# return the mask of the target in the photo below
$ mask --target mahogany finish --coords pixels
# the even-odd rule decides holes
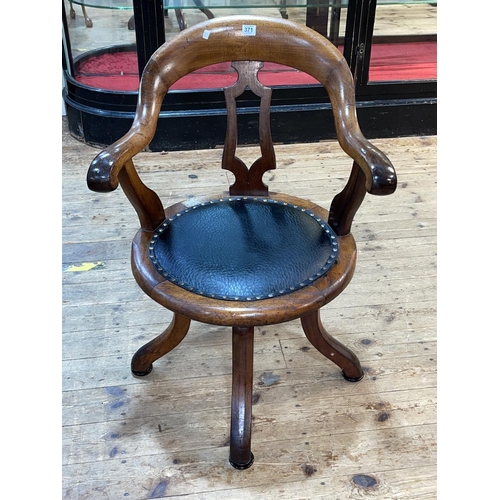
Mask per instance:
[[[227,112],[227,132],[222,161],[222,168],[235,173],[236,180],[229,190],[230,195],[268,195],[268,189],[261,180],[265,172],[276,168],[276,160],[271,136],[270,119],[271,89],[262,85],[258,79],[258,72],[263,65],[261,61],[250,61],[248,62],[233,62],[232,66],[238,71],[238,79],[234,85],[225,89]],[[242,94],[247,87],[256,95],[261,98],[259,118],[259,139],[262,156],[255,161],[249,169],[235,154],[237,143],[237,121],[236,98]]]
[[[313,346],[341,369],[347,381],[359,381],[364,375],[357,356],[327,333],[320,320],[319,310],[342,292],[351,280],[356,263],[356,244],[351,232],[352,221],[366,194],[386,195],[394,192],[397,183],[395,170],[387,157],[362,136],[356,117],[353,80],[345,60],[333,45],[313,30],[285,20],[248,16],[234,16],[210,20],[183,31],[154,54],[144,70],[136,114],[132,127],[124,137],[101,152],[91,164],[87,178],[89,189],[100,192],[115,190],[119,183],[137,212],[141,227],[133,240],[131,260],[134,277],[146,294],[175,314],[172,322],[165,332],[141,348],[132,358],[132,370],[135,375],[146,375],[151,371],[153,362],[174,348],[187,334],[191,320],[233,327],[233,381],[231,415],[230,462],[235,468],[244,469],[254,463],[251,448],[251,415],[254,327],[279,323],[300,318],[305,334]],[[338,260],[330,269],[310,284],[286,294],[259,300],[223,300],[201,295],[185,289],[160,275],[151,261],[149,250],[156,228],[189,206],[189,202],[181,202],[164,209],[158,196],[141,182],[131,159],[146,147],[153,138],[163,97],[173,83],[186,74],[202,67],[230,60],[238,73],[238,82],[225,90],[228,113],[228,126],[221,167],[234,173],[235,181],[228,191],[231,196],[264,196],[311,211],[329,224],[338,236]],[[294,67],[310,74],[325,86],[331,101],[339,144],[354,161],[351,175],[344,189],[335,196],[328,211],[308,201],[283,194],[270,193],[262,178],[266,171],[277,168],[271,135],[270,118],[271,89],[259,83],[258,72],[265,60]],[[236,98],[247,88],[261,98],[259,129],[261,156],[249,168],[236,156],[237,138]],[[243,25],[255,26],[255,36],[244,36]],[[229,193],[217,193],[197,202],[219,199]]]
[[[313,346],[327,358],[342,368],[342,373],[345,378],[350,381],[358,381],[362,379],[364,375],[359,361],[356,355],[349,349],[330,336],[321,323],[319,309],[301,317],[302,326],[307,338]]]
[[[252,409],[253,363],[254,327],[233,327],[232,338],[233,359],[232,368],[232,393],[231,416],[230,451],[229,461],[234,468],[245,469],[252,465],[254,458],[251,452],[251,431]]]
[[[131,369],[134,375],[139,376],[143,376],[149,374],[153,367],[153,362],[168,353],[182,341],[188,332],[191,320],[181,315],[175,314],[168,328],[160,335],[140,348],[133,357],[131,363]]]

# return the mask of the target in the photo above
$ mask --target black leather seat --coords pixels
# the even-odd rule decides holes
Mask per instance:
[[[336,260],[338,252],[338,245],[336,236],[328,224],[311,211],[270,198],[241,196],[214,200],[187,208],[166,220],[154,233],[149,249],[152,262],[160,274],[170,281],[196,294],[226,300],[257,300],[280,296],[311,284],[329,270]]]

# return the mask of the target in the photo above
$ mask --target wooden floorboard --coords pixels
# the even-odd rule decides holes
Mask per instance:
[[[308,344],[298,321],[256,329],[252,449],[257,461],[248,471],[235,471],[228,463],[231,374],[231,331],[227,328],[194,323],[187,337],[175,350],[156,362],[153,372],[146,378],[134,378],[129,371],[132,353],[163,330],[173,315],[146,297],[134,281],[130,268],[130,243],[139,222],[120,189],[110,194],[96,194],[86,189],[86,170],[98,150],[70,138],[63,118],[62,157],[62,322],[62,499],[118,499],[181,498],[197,500],[280,499],[437,499],[436,447],[437,361],[436,334],[436,137],[378,139],[373,141],[391,158],[398,172],[399,188],[392,197],[366,197],[352,228],[359,250],[356,274],[347,289],[321,312],[324,325],[334,336],[357,352],[366,375],[360,383],[345,382],[338,369]],[[265,178],[272,190],[302,196],[328,208],[331,198],[347,179],[351,164],[335,141],[310,144],[280,145],[275,148],[279,167]],[[231,175],[220,169],[221,150],[138,154],[136,165],[145,182],[160,193],[165,203],[225,190]],[[239,156],[253,158],[258,151],[246,146]]]

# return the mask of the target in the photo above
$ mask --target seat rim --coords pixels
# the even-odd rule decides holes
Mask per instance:
[[[256,300],[238,301],[212,298],[191,292],[169,281],[158,272],[149,258],[149,245],[155,232],[139,229],[132,243],[132,268],[135,279],[144,292],[154,300],[171,311],[197,321],[210,324],[229,326],[261,326],[293,320],[318,309],[338,296],[349,283],[354,272],[356,259],[356,243],[351,234],[337,238],[339,249],[338,262],[334,265],[321,277],[309,285],[281,296]],[[276,193],[270,193],[267,197],[287,203],[292,203],[311,211],[324,220],[328,220],[328,211],[309,201],[304,199]],[[174,204],[165,210],[166,217],[170,217],[176,213],[196,204],[227,196],[228,192],[204,198],[194,198]]]

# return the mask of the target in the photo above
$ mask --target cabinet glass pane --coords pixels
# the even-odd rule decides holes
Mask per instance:
[[[74,63],[73,77],[82,84],[95,88],[120,91],[137,91],[139,80],[132,0],[66,0],[66,9],[68,29]],[[165,35],[167,41],[186,27],[192,26],[209,18],[243,14],[249,14],[288,19],[310,27],[332,41],[342,52],[347,6],[347,0],[163,0]],[[178,81],[172,89],[196,90],[225,87],[237,79],[229,63],[204,68]],[[263,84],[272,86],[293,85],[308,85],[318,83],[311,77],[301,72],[279,65],[267,63],[259,75]]]
[[[431,80],[437,79],[437,2],[433,2],[417,0],[378,0],[377,3],[370,62],[369,77],[369,82]]]
[[[129,23],[133,15],[132,0],[90,0],[71,1],[65,0],[65,10],[73,64],[73,76],[76,80],[94,88],[109,90],[137,91],[137,83],[136,79],[138,72],[135,31],[129,28]]]

